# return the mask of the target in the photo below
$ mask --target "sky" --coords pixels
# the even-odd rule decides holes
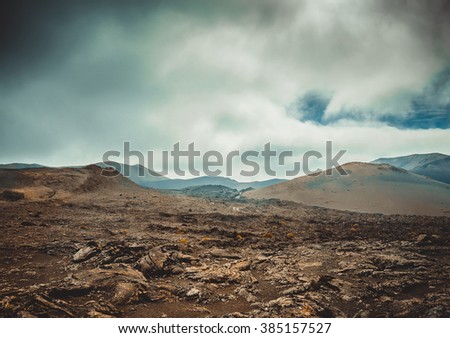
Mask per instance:
[[[11,0],[2,2],[0,14],[0,163],[25,162],[57,166],[86,164],[101,161],[104,151],[123,149],[123,142],[130,142],[132,148],[143,152],[170,150],[177,141],[184,147],[193,142],[200,151],[260,150],[269,141],[277,150],[292,150],[299,155],[309,150],[323,151],[326,140],[333,141],[333,148],[346,150],[343,162],[372,160],[376,158],[428,152],[450,153],[450,2],[443,0],[320,0],[243,0],[89,1],[36,1]]]

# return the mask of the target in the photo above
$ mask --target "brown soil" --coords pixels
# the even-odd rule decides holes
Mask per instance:
[[[450,305],[449,290],[449,217],[442,217],[366,214],[306,206],[292,202],[207,200],[177,195],[173,196],[139,188],[121,177],[101,177],[96,167],[81,169],[43,169],[12,171],[0,171],[0,188],[23,192],[26,198],[15,201],[0,201],[0,316],[7,317],[166,317],[448,317]]]

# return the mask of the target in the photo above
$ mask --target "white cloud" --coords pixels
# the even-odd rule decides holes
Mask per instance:
[[[225,152],[234,149],[247,150],[261,147],[268,141],[277,146],[302,152],[312,149],[323,150],[326,140],[333,140],[336,148],[349,150],[344,160],[370,160],[376,157],[433,151],[448,152],[448,130],[400,130],[374,122],[370,125],[345,120],[326,126],[300,122],[288,114],[286,107],[307,91],[314,90],[332,93],[332,99],[326,113],[326,118],[339,118],[344,110],[366,115],[368,121],[374,121],[382,114],[406,114],[411,94],[420,91],[435,73],[447,65],[449,53],[442,39],[434,38],[437,31],[443,36],[449,32],[445,23],[430,23],[425,4],[390,13],[375,1],[302,1],[260,2],[243,5],[242,11],[216,11],[200,14],[175,8],[166,8],[144,15],[135,22],[122,22],[115,16],[92,25],[96,28],[81,38],[84,42],[68,55],[63,63],[0,95],[3,109],[7,109],[8,119],[22,125],[26,121],[26,130],[22,131],[24,139],[2,152],[1,161],[34,161],[57,165],[98,161],[105,149],[120,149],[122,141],[130,140],[135,148],[145,151],[150,148],[167,149],[180,140],[185,145],[194,141],[201,150],[217,149]],[[5,130],[3,138],[10,139],[14,131]]]

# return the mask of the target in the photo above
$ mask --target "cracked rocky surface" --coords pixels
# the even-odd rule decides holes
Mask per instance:
[[[166,195],[150,190],[120,187],[47,198],[0,201],[0,248],[2,260],[0,266],[0,316],[7,317],[449,317],[449,258],[449,217],[401,216],[351,213],[276,201],[248,201],[235,202]]]

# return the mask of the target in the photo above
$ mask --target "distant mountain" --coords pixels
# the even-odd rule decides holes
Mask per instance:
[[[444,154],[438,153],[430,153],[428,154],[416,154],[397,157],[385,158],[380,158],[373,161],[370,163],[379,164],[388,164],[396,167],[401,168],[408,170],[411,170],[417,167],[425,165],[434,161],[450,157]]]
[[[219,177],[205,176],[189,179],[173,179],[156,182],[151,182],[144,186],[159,189],[172,190],[176,190],[185,189],[191,187],[212,185],[210,186],[223,186],[232,189],[240,190],[250,188],[260,188],[287,181],[282,179],[273,179],[265,181],[243,182],[239,182],[233,179],[225,177]]]
[[[450,185],[429,179],[386,164],[349,163],[341,166],[348,172],[348,176],[341,176],[335,169],[314,175],[300,177],[290,181],[264,188],[246,192],[242,195],[249,198],[262,199],[278,199],[299,202],[304,204],[351,211],[375,213],[393,214],[443,215],[450,216]]]
[[[45,166],[38,164],[34,163],[30,164],[26,163],[11,163],[9,164],[0,164],[0,169],[28,169],[41,168],[45,168]]]
[[[429,177],[435,180],[450,184],[450,156],[446,157],[417,167],[411,170],[411,172]]]
[[[240,190],[250,188],[260,188],[287,181],[282,179],[273,179],[264,181],[246,182],[239,182],[231,178],[223,177],[206,176],[187,179],[171,179],[154,172],[141,165],[127,165],[116,162],[96,163],[96,165],[102,168],[112,167],[123,175],[142,187],[166,190],[178,190],[200,186],[221,186],[233,189]]]
[[[450,156],[439,153],[431,153],[427,154],[417,154],[405,156],[389,158],[380,158],[371,162],[377,164],[385,163],[396,167],[405,169],[413,173],[419,174],[445,183],[450,184]]]

